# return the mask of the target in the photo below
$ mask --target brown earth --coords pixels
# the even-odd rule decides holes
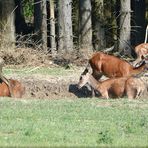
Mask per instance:
[[[90,91],[85,87],[80,90],[77,88],[78,76],[72,77],[74,76],[62,76],[60,77],[40,75],[36,74],[38,75],[27,76],[27,77],[20,78],[16,76],[10,76],[13,77],[15,79],[19,80],[22,82],[26,89],[26,92],[23,98],[31,98],[46,99],[50,99],[69,98],[73,99],[83,97],[89,97],[90,95]]]
[[[77,88],[77,84],[79,79],[79,76],[78,75],[68,76],[64,76],[58,77],[52,76],[35,75],[31,76],[28,76],[23,78],[13,77],[14,78],[20,80],[24,85],[26,89],[26,92],[23,98],[34,99],[32,98],[39,99],[62,99],[60,98],[73,99],[82,98],[91,97],[91,93],[90,88],[89,86],[86,86],[80,89]],[[139,98],[147,98],[148,94],[146,90],[143,95]]]

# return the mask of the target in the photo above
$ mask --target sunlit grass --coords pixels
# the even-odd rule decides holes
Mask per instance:
[[[146,98],[142,100],[136,100],[130,101],[127,99],[114,99],[104,100],[96,98],[90,99],[82,98],[76,99],[68,98],[55,100],[35,99],[31,100],[27,99],[15,100],[11,98],[0,98],[0,147],[7,146],[11,147],[14,146],[23,147],[36,146],[89,146],[93,147],[96,146],[137,147],[148,146],[148,101]],[[21,76],[27,76],[36,74],[58,76],[70,76],[77,73],[82,72],[76,68],[65,69],[64,67],[45,68],[43,67],[29,67],[25,68],[19,69],[13,68],[4,68],[3,72],[6,76],[10,76],[14,74]]]
[[[117,100],[110,100],[88,99],[74,99],[42,100],[16,100],[5,98],[0,98],[0,145],[3,146],[115,146],[119,147],[124,146],[128,147],[131,146],[133,147],[148,146],[148,101],[146,100],[128,101],[127,99]]]
[[[28,68],[17,68],[19,69],[13,68],[3,68],[3,73],[9,76],[10,75],[14,74],[14,73],[18,75],[25,76],[23,75],[27,76],[26,75],[38,74],[47,75],[58,76],[69,75],[74,74],[79,71],[76,67],[74,68],[69,69],[65,69],[65,67],[57,67],[53,68],[41,67],[28,67],[30,68],[26,67]]]

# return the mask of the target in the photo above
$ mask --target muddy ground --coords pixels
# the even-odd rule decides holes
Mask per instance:
[[[26,89],[26,92],[23,98],[29,98],[47,99],[51,99],[68,98],[72,98],[72,99],[84,97],[89,97],[91,93],[90,94],[89,88],[85,87],[80,90],[77,87],[77,83],[79,78],[76,74],[76,76],[60,76],[62,77],[40,75],[36,74],[38,75],[29,76],[21,78],[12,76],[14,77],[13,78],[20,80],[22,82]]]
[[[86,86],[80,89],[77,88],[77,84],[79,79],[79,77],[76,73],[76,75],[68,76],[55,77],[55,76],[36,75],[29,76],[21,78],[17,77],[12,77],[21,81],[25,87],[26,88],[26,92],[23,98],[31,99],[35,98],[36,99],[59,99],[63,98],[70,99],[84,98],[91,97],[91,93],[90,88],[89,86]],[[148,93],[145,91],[141,98],[146,98],[148,97]],[[99,97],[99,93],[97,96]]]
[[[84,68],[86,64],[86,60],[80,59],[76,59],[75,61],[74,59],[72,64],[78,66],[77,71],[71,75],[65,76],[54,76],[37,74],[29,75],[21,77],[20,77],[15,74],[12,75],[8,78],[11,78],[19,80],[22,82],[26,89],[25,96],[24,94],[23,98],[28,98],[28,99],[32,98],[45,99],[55,99],[66,98],[75,99],[85,97],[90,97],[91,96],[91,92],[89,87],[83,87],[80,91],[77,87],[77,82],[78,84],[79,77]],[[20,48],[22,49],[15,49],[15,51],[8,52],[4,51],[5,52],[0,53],[2,58],[5,60],[5,66],[8,67],[13,67],[15,66],[16,68],[30,66],[42,66],[47,67],[64,66],[69,68],[70,61],[65,59],[51,59],[51,56],[47,54],[44,54],[38,51],[30,49],[24,49]],[[147,98],[148,94],[146,91],[142,97],[143,98]]]

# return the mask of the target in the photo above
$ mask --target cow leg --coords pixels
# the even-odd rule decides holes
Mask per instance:
[[[126,89],[128,99],[130,99],[130,100],[135,98],[135,90],[133,90],[129,87],[128,86],[127,91]]]
[[[144,88],[146,87],[137,89],[137,93],[135,98],[137,99],[140,98],[140,97],[144,91],[145,89]]]
[[[143,59],[139,56],[133,63],[134,68],[135,67],[141,63],[139,62]]]
[[[98,81],[102,76],[102,74],[100,73],[95,72],[97,71],[93,71],[92,76]],[[91,88],[92,96],[90,97],[95,97],[96,93],[96,92],[92,86]]]

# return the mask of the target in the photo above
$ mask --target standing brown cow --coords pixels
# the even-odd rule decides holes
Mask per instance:
[[[129,63],[126,61],[114,56],[105,54],[101,52],[97,52],[89,59],[89,63],[87,67],[88,70],[89,65],[92,69],[92,74],[95,78],[99,79],[102,75],[104,75],[110,78],[120,77],[133,76],[138,74],[145,70],[146,66],[145,60],[139,67],[134,67]]]

